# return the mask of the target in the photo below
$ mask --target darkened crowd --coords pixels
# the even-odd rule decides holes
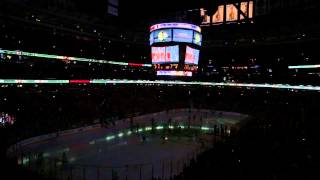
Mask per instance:
[[[1,88],[1,99],[0,108],[15,117],[16,121],[13,125],[1,129],[1,141],[2,157],[4,157],[5,149],[11,144],[29,137],[101,122],[106,122],[145,113],[177,108],[206,108],[245,113],[252,116],[252,120],[241,129],[239,133],[222,143],[217,145],[211,150],[200,156],[179,178],[194,179],[208,177],[218,177],[226,179],[233,179],[239,177],[251,179],[269,179],[273,177],[282,178],[292,178],[303,177],[308,178],[315,177],[319,155],[317,145],[319,138],[317,131],[318,127],[318,102],[320,97],[318,92],[260,89],[232,88],[220,88],[165,86],[128,85],[75,85],[71,86],[61,85],[43,85],[36,87],[32,85],[25,85],[21,88],[15,85],[11,87]]]

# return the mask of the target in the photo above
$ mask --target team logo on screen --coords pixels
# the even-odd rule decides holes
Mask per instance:
[[[167,37],[168,39],[168,34],[166,32],[162,31],[160,33],[159,31],[158,38],[161,42],[162,41],[166,39]]]
[[[199,34],[196,34],[195,37],[195,43],[199,43],[201,40],[201,38]]]

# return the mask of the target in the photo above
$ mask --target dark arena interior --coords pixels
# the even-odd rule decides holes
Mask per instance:
[[[80,1],[75,0],[0,0],[0,179],[64,180],[145,179],[199,180],[203,179],[226,180],[320,180],[320,116],[319,112],[320,92],[320,31],[319,0],[249,0],[145,1],[111,0]]]

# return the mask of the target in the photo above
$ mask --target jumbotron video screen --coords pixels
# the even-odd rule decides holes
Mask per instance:
[[[201,28],[196,25],[185,23],[163,23],[161,24],[157,24],[150,27],[150,35],[151,57],[153,66],[156,71],[158,76],[187,76],[191,77],[193,73],[197,71],[200,55],[200,48],[202,44],[202,39]]]

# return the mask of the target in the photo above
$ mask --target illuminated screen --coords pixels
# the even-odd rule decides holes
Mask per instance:
[[[238,20],[238,11],[236,7],[232,4],[230,4],[226,6],[226,21],[234,21]]]
[[[249,4],[249,18],[252,18],[253,16],[253,1],[250,1]]]
[[[184,71],[157,71],[157,75],[160,76],[186,76],[190,77],[192,76],[192,72]]]
[[[242,2],[240,8],[243,13],[247,16],[248,16],[248,2]],[[241,13],[240,16],[240,20],[244,19],[244,17]]]
[[[152,64],[163,63],[165,62],[165,47],[152,47],[152,53],[151,51],[152,55],[151,55],[152,57]]]
[[[186,51],[185,60],[185,64],[193,64],[197,65],[199,60],[199,55],[200,51],[196,49],[190,48],[192,47],[187,46]]]
[[[158,30],[153,32],[153,36],[154,38],[153,40],[155,43],[160,42],[170,42],[172,39],[172,33],[171,29],[165,29],[161,30]]]
[[[177,44],[176,46],[158,47],[152,47],[152,64],[156,64],[171,63],[178,63],[179,61],[179,47]]]
[[[202,35],[200,33],[194,32],[193,39],[193,43],[198,45],[201,46],[202,42]]]
[[[210,24],[210,15],[209,17],[206,13],[207,10],[206,10],[202,8],[200,10],[200,15],[202,18],[202,24]]]
[[[178,29],[174,29],[173,32],[173,41],[178,42],[183,42],[192,43],[193,37],[193,31],[191,30]]]
[[[222,5],[218,6],[218,8],[211,17],[208,16],[207,10],[206,10],[202,8],[200,10],[200,15],[203,19],[202,24],[203,25],[211,24],[210,23],[210,17],[212,24],[220,24],[224,22],[234,22],[240,20],[244,20],[246,16],[250,19],[253,18],[254,12],[254,2],[251,0],[252,1],[241,2],[239,3]],[[241,12],[238,10],[237,6],[241,7],[240,8]]]
[[[150,39],[149,37],[150,44],[151,46],[154,42],[154,32],[150,33]]]
[[[222,5],[221,4],[218,8],[218,9],[212,17],[212,22],[215,23],[222,23],[224,20],[224,6]]]
[[[175,63],[179,62],[179,46],[177,45],[175,46],[170,46],[166,47],[166,62],[169,63]]]

